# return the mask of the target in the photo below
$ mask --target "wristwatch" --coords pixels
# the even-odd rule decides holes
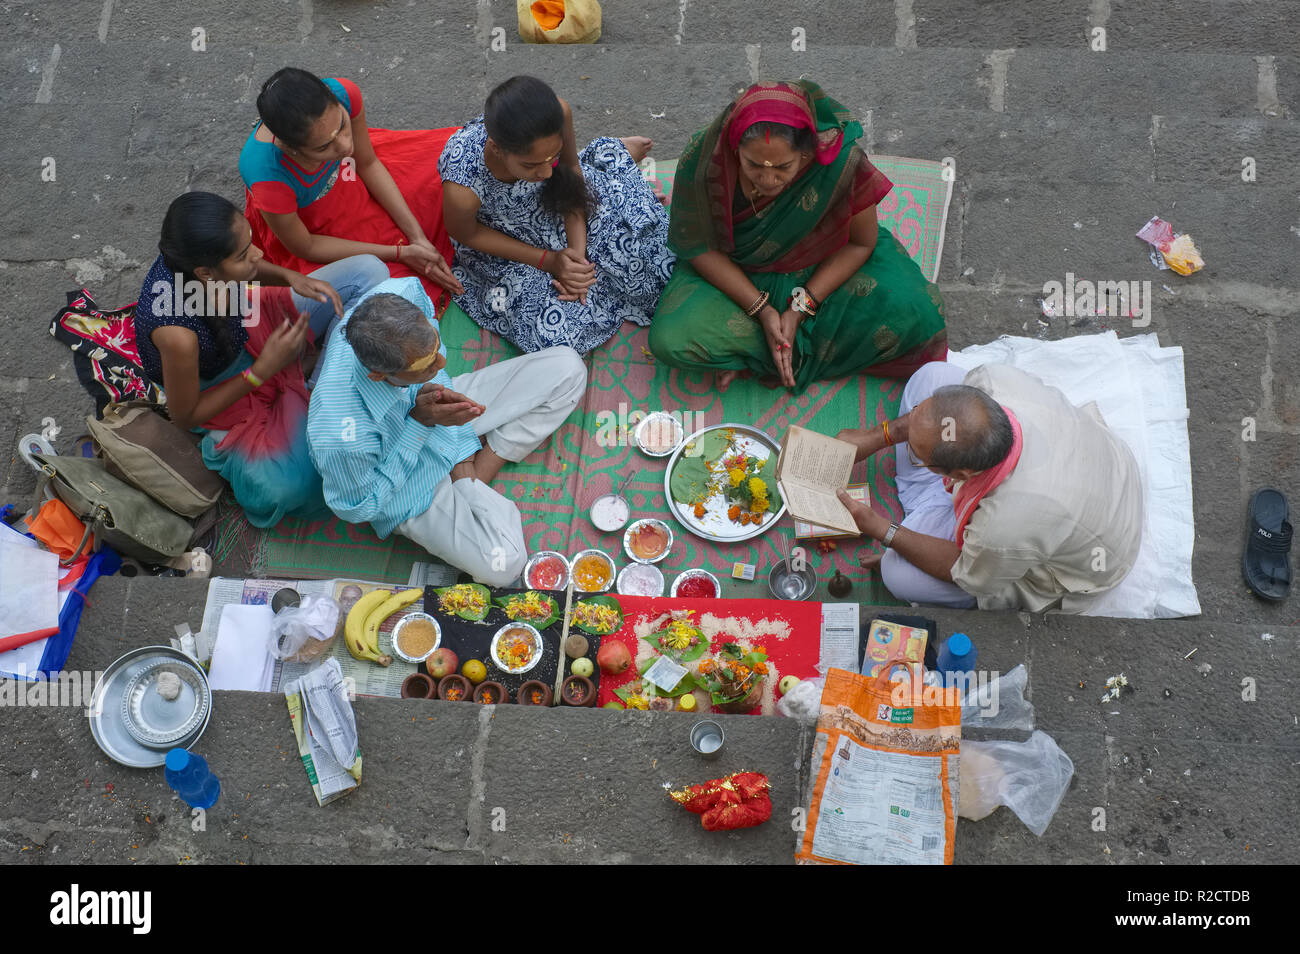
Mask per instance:
[[[894,537],[900,528],[897,524],[891,523],[887,532],[881,540],[882,544],[885,548],[890,548]]]

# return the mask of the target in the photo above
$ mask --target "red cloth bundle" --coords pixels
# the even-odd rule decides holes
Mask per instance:
[[[669,793],[670,797],[691,812],[701,815],[702,826],[708,831],[731,830],[757,826],[771,818],[772,806],[769,794],[770,784],[765,774],[741,772]]]

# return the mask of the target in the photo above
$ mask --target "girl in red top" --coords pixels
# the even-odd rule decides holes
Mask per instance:
[[[301,69],[285,68],[270,77],[257,99],[260,122],[240,153],[239,169],[247,188],[246,214],[254,229],[254,242],[272,263],[298,272],[311,272],[320,264],[366,253],[387,262],[392,277],[418,275],[435,302],[447,291],[460,295],[464,289],[448,267],[453,253],[442,220],[442,191],[436,160],[455,128],[397,131],[368,128],[360,89],[348,79],[321,79]]]

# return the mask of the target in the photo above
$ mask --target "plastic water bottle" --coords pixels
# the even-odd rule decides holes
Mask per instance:
[[[963,633],[954,633],[942,646],[937,655],[937,669],[944,674],[945,683],[949,686],[957,685],[964,687],[967,680],[972,679],[977,657],[977,650],[968,636]]]
[[[190,807],[205,810],[212,807],[219,799],[221,789],[219,779],[213,774],[202,756],[180,748],[173,748],[167,752],[165,763],[165,778],[168,784]]]

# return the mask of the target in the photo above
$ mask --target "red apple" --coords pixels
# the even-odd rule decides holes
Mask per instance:
[[[426,662],[426,667],[429,673],[435,680],[439,680],[446,676],[457,672],[459,661],[454,652],[446,648],[439,648],[432,653]]]

